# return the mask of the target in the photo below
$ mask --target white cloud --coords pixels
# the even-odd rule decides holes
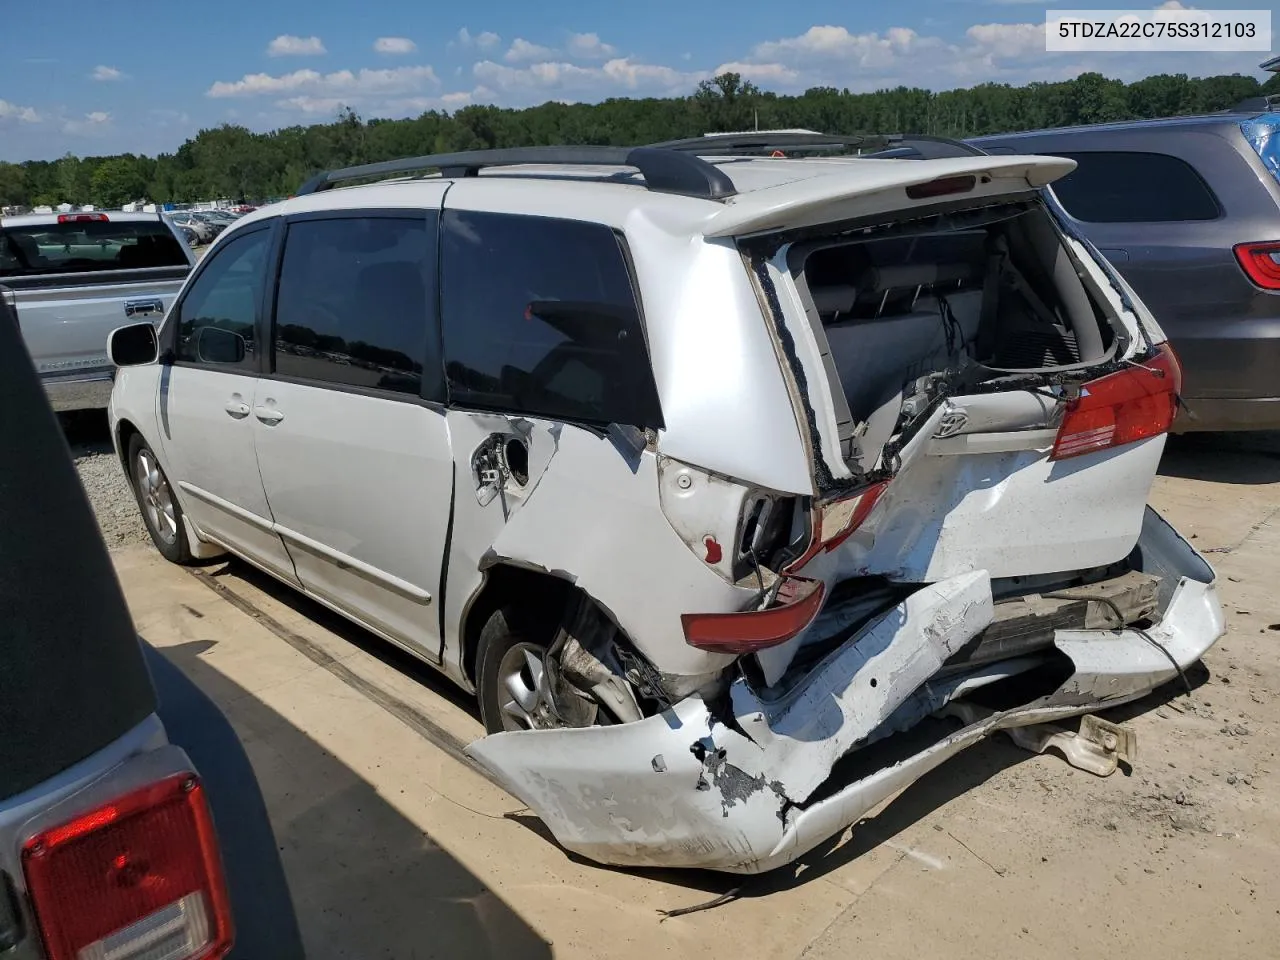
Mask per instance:
[[[1003,24],[991,23],[971,26],[966,32],[966,36],[982,51],[1004,58],[1020,58],[1032,55],[1045,55],[1045,25],[1041,23]]]
[[[310,69],[303,69],[279,76],[273,76],[265,73],[249,74],[236,81],[219,81],[214,83],[205,94],[212,98],[221,98],[292,94],[296,96],[329,97],[349,97],[367,95],[390,95],[415,92],[425,85],[438,83],[438,78],[430,65],[381,69],[342,70],[326,74]]]
[[[13,120],[29,123],[39,123],[43,119],[32,107],[23,107],[0,98],[0,121]]]
[[[374,50],[380,54],[391,55],[406,55],[416,52],[418,46],[411,39],[400,37],[379,37],[374,44]]]
[[[295,110],[310,115],[324,115],[331,116],[336,115],[341,108],[347,105],[347,101],[341,98],[314,97],[302,95],[276,101],[278,107]]]
[[[62,129],[65,133],[73,135],[86,135],[96,133],[111,125],[112,117],[110,113],[102,111],[94,111],[84,115],[82,119],[67,119],[63,121]]]
[[[494,48],[501,42],[501,38],[498,34],[488,31],[484,31],[478,34],[471,34],[466,27],[459,29],[456,42],[465,47],[476,47],[482,50],[490,50]]]
[[[503,58],[509,63],[526,62],[538,60],[544,60],[554,56],[554,51],[547,47],[535,44],[517,36]]]
[[[730,72],[735,73],[759,85],[768,85],[772,83],[790,83],[799,77],[798,71],[779,63],[763,63],[729,62],[720,65],[713,72],[717,75]]]
[[[691,93],[697,82],[710,75],[705,72],[687,72],[663,65],[638,62],[628,58],[614,58],[599,66],[584,66],[562,61],[545,61],[518,68],[485,60],[474,64],[472,71],[475,78],[488,88],[482,94],[479,88],[471,93],[473,102],[494,101],[532,103],[553,99],[563,102],[576,102],[573,94],[581,94],[583,99],[596,99],[612,95],[670,95]]]
[[[757,44],[753,51],[753,60],[764,62],[781,62],[802,63],[813,58],[840,60],[851,66],[870,68],[886,66],[908,54],[915,56],[928,51],[944,48],[945,44],[936,37],[921,36],[910,28],[892,27],[881,33],[874,32],[854,34],[843,26],[827,25],[815,25],[801,35]]]
[[[444,110],[451,111],[466,106],[472,102],[472,92],[461,91],[448,93],[435,97],[418,97],[388,100],[378,105],[377,110],[387,115],[417,115],[430,110]]]
[[[268,46],[267,51],[268,55],[273,57],[286,56],[302,56],[321,55],[327,52],[321,40],[315,36],[303,37],[292,35],[280,35],[273,39]]]
[[[544,87],[557,87],[577,80],[588,81],[596,77],[597,72],[591,69],[560,62],[543,62],[524,68],[515,68],[489,61],[482,61],[475,64],[472,69],[473,75],[479,80],[503,91],[514,91],[535,86]]]
[[[577,33],[571,34],[567,43],[567,52],[572,56],[583,59],[604,59],[613,56],[616,52],[616,47],[603,42],[597,33],[591,32],[589,33]]]
[[[902,85],[942,90],[988,82],[1019,84],[1035,81],[1063,81],[1089,70],[1127,81],[1170,70],[1168,57],[1157,54],[1095,55],[1046,53],[1044,21],[1028,23],[976,23],[954,39],[901,27],[859,34],[837,25],[815,25],[799,35],[757,43],[748,56],[722,65],[716,72],[734,70],[768,90],[799,92],[810,87],[827,86],[865,92]],[[1203,54],[1179,56],[1177,71],[1199,76],[1238,73],[1257,75],[1255,54]]]
[[[118,69],[110,66],[102,65],[97,65],[89,76],[95,81],[104,82],[117,81],[123,79],[125,75]]]
[[[705,75],[684,73],[668,66],[640,63],[635,62],[627,58],[619,58],[607,62],[603,67],[604,74],[608,77],[632,90],[639,88],[662,90],[675,90],[685,88],[691,88]]]

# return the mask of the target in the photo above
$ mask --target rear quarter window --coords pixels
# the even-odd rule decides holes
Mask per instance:
[[[441,222],[441,311],[449,400],[463,406],[599,424],[619,423],[640,427],[663,426],[638,302],[621,239],[607,225],[533,216],[446,211]]]
[[[1051,188],[1071,217],[1084,222],[1099,223],[1208,221],[1217,219],[1223,213],[1217,197],[1197,171],[1182,159],[1163,153],[1119,151],[1077,152],[1052,150],[1047,152],[1077,161],[1077,169],[1054,183]]]
[[[108,220],[11,226],[0,229],[0,277],[9,277],[72,273],[89,273],[117,270],[188,266],[187,255],[180,242],[167,226],[157,221],[112,221]]]

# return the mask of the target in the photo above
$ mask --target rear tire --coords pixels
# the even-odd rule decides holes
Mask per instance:
[[[186,536],[182,509],[156,456],[140,434],[134,434],[129,441],[127,460],[130,480],[147,530],[160,554],[171,562],[184,565],[192,563],[193,559]]]
[[[482,720],[488,733],[540,728],[539,718],[545,715],[537,698],[537,691],[544,672],[543,662],[550,638],[550,630],[536,630],[521,622],[512,607],[502,607],[492,614],[480,633],[477,678],[477,692]]]

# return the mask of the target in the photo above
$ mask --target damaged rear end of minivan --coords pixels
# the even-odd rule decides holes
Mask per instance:
[[[1055,745],[1075,763],[1102,774],[1134,756],[1128,733],[1093,717],[1073,732],[1054,722],[1140,698],[1195,663],[1224,631],[1213,570],[1146,502],[1178,401],[1180,366],[1154,319],[1087,241],[1070,234],[1038,189],[1075,166],[1061,158],[973,157],[963,159],[810,161],[816,174],[738,196],[705,220],[699,242],[734,245],[772,341],[810,465],[808,494],[750,491],[727,536],[706,541],[736,560],[727,576],[754,589],[745,609],[681,616],[684,644],[735,658],[717,679],[631,723],[498,734],[473,743],[468,753],[540,816],[565,848],[605,864],[761,872],[785,864],[832,837],[957,752],[1002,729],[1035,750]],[[701,530],[685,516],[669,519],[677,529]]]

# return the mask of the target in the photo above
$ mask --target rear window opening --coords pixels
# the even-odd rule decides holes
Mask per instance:
[[[0,277],[16,277],[71,273],[93,273],[106,271],[188,266],[187,254],[181,243],[168,227],[157,221],[93,221],[86,220],[62,223],[28,224],[0,228]]]
[[[830,372],[842,387],[852,423],[909,413],[937,396],[999,389],[1003,380],[1016,389],[1050,381],[1046,374],[1086,371],[1110,359],[1115,354],[1117,335],[1097,296],[1085,285],[1050,214],[1040,203],[1016,203],[818,239],[793,246],[787,258]]]

